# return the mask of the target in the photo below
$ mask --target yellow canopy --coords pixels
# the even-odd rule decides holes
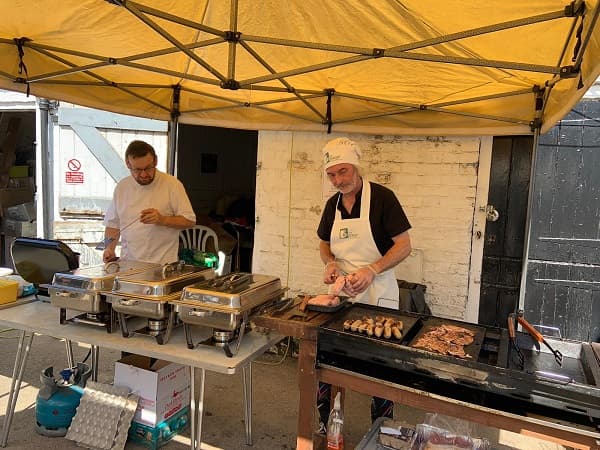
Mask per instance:
[[[251,129],[355,132],[376,134],[433,135],[482,135],[527,134],[539,126],[543,133],[570,110],[600,74],[600,33],[598,20],[598,0],[569,2],[560,0],[487,0],[479,3],[460,0],[329,0],[143,0],[139,2],[120,0],[4,0],[0,22],[0,87],[124,114],[196,124]]]

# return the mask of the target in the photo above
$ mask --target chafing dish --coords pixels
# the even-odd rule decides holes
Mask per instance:
[[[199,325],[213,328],[213,335],[209,340],[201,342],[201,344],[218,346],[223,348],[227,356],[231,357],[237,353],[251,315],[263,307],[269,302],[273,302],[281,298],[285,291],[281,286],[280,278],[272,276],[240,272],[236,272],[184,287],[180,299],[172,301],[176,310],[179,314],[179,318],[184,324],[187,345],[190,349],[196,346],[193,341],[191,325]],[[230,349],[230,345],[237,337],[237,345],[234,352]]]
[[[116,275],[111,291],[104,292],[108,301],[117,313],[122,334],[125,338],[135,334],[154,336],[158,344],[163,344],[167,342],[176,323],[176,314],[170,302],[180,297],[181,291],[184,287],[199,281],[215,278],[215,270],[190,265],[186,265],[182,262],[175,262],[133,274]],[[128,330],[127,318],[133,317],[147,318],[147,326],[133,331]]]
[[[47,285],[52,305],[60,308],[59,320],[61,324],[70,323],[82,323],[101,326],[105,326],[108,333],[112,332],[115,320],[112,309],[105,296],[100,292],[112,289],[114,280],[116,276],[128,275],[144,271],[159,265],[135,261],[115,261],[106,264],[84,268],[80,268],[66,272],[55,273],[51,285]],[[67,320],[67,310],[73,310],[85,313],[71,318]]]

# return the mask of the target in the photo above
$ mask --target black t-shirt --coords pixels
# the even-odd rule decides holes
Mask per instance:
[[[394,245],[392,238],[412,228],[401,205],[393,191],[381,185],[371,182],[371,199],[369,219],[374,240],[382,256]],[[317,232],[320,239],[329,242],[332,228],[335,217],[335,208],[341,193],[338,192],[327,200]],[[342,219],[360,218],[362,189],[356,194],[356,200],[349,215],[345,209],[340,198],[338,209],[340,210]]]

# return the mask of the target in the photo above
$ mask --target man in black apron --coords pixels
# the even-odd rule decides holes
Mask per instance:
[[[339,191],[326,202],[317,233],[320,239],[320,256],[325,265],[323,282],[332,285],[338,277],[347,275],[344,292],[351,297],[351,301],[397,309],[399,305],[399,289],[393,268],[410,254],[411,246],[408,231],[411,226],[394,192],[383,186],[363,179],[359,173],[361,149],[355,142],[347,138],[338,138],[329,142],[323,149],[324,169],[329,181]],[[330,385],[320,382],[317,401],[320,418],[320,431],[324,431],[330,409]],[[393,402],[374,397],[371,406],[372,421],[381,416],[393,417]]]

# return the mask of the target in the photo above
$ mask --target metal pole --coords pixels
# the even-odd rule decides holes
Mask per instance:
[[[176,117],[169,121],[168,138],[167,161],[167,172],[177,177],[177,169],[176,165],[177,159],[178,133],[178,121],[177,117]]]
[[[40,125],[42,172],[41,176],[42,182],[42,191],[43,217],[43,237],[49,239],[53,238],[54,197],[53,174],[53,158],[50,141],[50,101],[39,97],[38,102],[40,113]]]
[[[54,235],[53,223],[54,219],[54,155],[53,136],[52,117],[54,117],[58,106],[58,102],[45,99],[39,99],[40,117],[40,127],[42,170],[41,180],[43,185],[42,189],[43,218],[43,237],[53,239]]]
[[[526,291],[527,277],[527,271],[531,233],[531,210],[534,200],[534,185],[536,169],[537,151],[540,129],[536,128],[534,132],[534,136],[532,154],[527,206],[525,231],[523,256],[519,295],[519,304],[518,309],[524,309],[524,304]]]

